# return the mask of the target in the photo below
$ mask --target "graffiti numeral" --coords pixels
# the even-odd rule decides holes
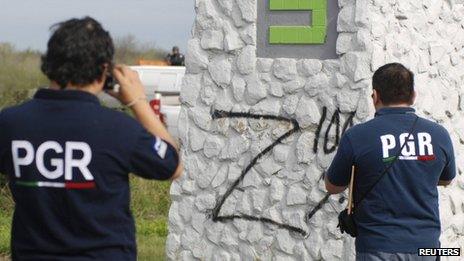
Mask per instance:
[[[323,145],[324,153],[329,154],[334,152],[337,148],[340,140],[340,136],[344,134],[348,128],[353,126],[353,119],[356,112],[351,112],[343,125],[342,129],[340,131],[340,115],[341,113],[338,109],[333,115],[327,128],[325,132]],[[319,140],[321,135],[323,124],[326,119],[327,115],[327,108],[324,106],[323,110],[316,133],[314,141],[313,150],[314,154],[318,152],[319,144]],[[331,131],[335,124],[335,140],[333,144],[329,148],[329,141],[330,143],[329,135]]]

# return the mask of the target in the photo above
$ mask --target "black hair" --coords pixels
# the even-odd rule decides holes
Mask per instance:
[[[48,44],[47,52],[42,57],[41,71],[51,80],[57,82],[60,87],[64,88],[69,84],[80,86],[90,84],[96,80],[101,78],[105,68],[105,64],[111,65],[114,54],[114,47],[112,39],[109,33],[103,28],[99,22],[90,17],[85,17],[81,19],[72,19],[56,24],[50,28],[53,32]]]
[[[411,102],[414,94],[414,75],[411,71],[401,64],[397,63],[391,63],[383,66],[378,69],[374,74],[372,81],[373,89],[375,89],[379,95],[380,99],[384,105],[391,105]]]

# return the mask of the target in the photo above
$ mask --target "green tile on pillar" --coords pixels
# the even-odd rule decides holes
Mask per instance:
[[[326,20],[327,18],[326,10],[313,10],[312,13],[312,26],[326,26],[327,22]]]
[[[299,5],[300,10],[309,10],[313,9],[314,3],[314,1],[306,0],[300,0]],[[315,0],[318,1],[320,0]]]
[[[283,29],[278,26],[271,26],[269,29],[269,43],[272,44],[280,44],[283,36]]]
[[[325,43],[326,33],[326,28],[318,26],[317,27],[303,26],[271,26],[270,29],[270,44],[321,44]]]
[[[304,26],[300,32],[299,36],[299,40],[297,44],[303,44],[312,43],[314,42],[313,38],[313,34],[310,26]]]
[[[271,26],[269,36],[270,34],[270,39],[269,39],[271,44],[285,44],[289,42],[294,42],[298,40],[298,33],[295,29],[296,26]]]
[[[316,10],[327,10],[327,1],[334,1],[332,0],[311,0],[311,9]]]
[[[270,2],[270,10],[300,10],[302,11],[307,10],[322,9],[326,10],[327,4],[327,0],[269,0]]]
[[[271,10],[284,10],[284,0],[269,0],[270,11]]]
[[[285,0],[283,4],[284,4],[284,8],[287,10],[300,10],[299,7],[299,0]]]
[[[307,25],[305,26],[271,26],[269,29],[269,44],[324,44],[326,39],[327,17],[327,0],[270,0],[270,9],[276,11],[301,11],[312,10],[312,19],[311,26]]]
[[[310,5],[309,7],[310,0],[269,0],[270,2],[270,10],[310,10]],[[316,0],[319,1],[321,0]]]
[[[324,44],[326,41],[327,30],[325,26],[315,26],[311,28],[311,29],[313,37],[313,44]]]

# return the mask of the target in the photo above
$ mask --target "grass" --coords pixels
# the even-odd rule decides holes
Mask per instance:
[[[46,78],[39,69],[40,59],[40,53],[32,50],[21,51],[21,52],[16,51],[12,45],[7,43],[0,43],[0,90],[7,91],[11,93],[24,91],[32,88],[30,87],[36,88],[41,85],[44,85],[48,82]]]
[[[9,254],[10,248],[10,238],[11,224],[11,220],[12,216],[11,213],[6,213],[2,212],[0,215],[0,261],[2,255],[5,256]]]
[[[165,256],[165,243],[168,232],[167,227],[167,219],[170,203],[169,191],[170,183],[168,182],[147,181],[134,176],[131,180],[131,185],[132,201],[131,206],[136,220],[138,255],[139,260],[163,260]]]
[[[167,217],[170,204],[169,191],[170,183],[144,180],[140,178],[131,176],[131,206],[136,223],[138,252],[139,260],[143,261],[160,260],[165,260],[165,244],[167,233]],[[32,50],[18,51],[12,45],[5,43],[0,43],[0,108],[17,104],[23,102],[31,96],[31,90],[48,84],[48,80],[40,71],[40,53]],[[116,51],[115,61],[132,65],[139,59],[155,59],[163,57],[165,53],[148,45],[140,45],[133,37],[129,36],[115,41]],[[7,260],[10,253],[10,228],[14,203],[8,190],[4,176],[0,174],[0,260]]]
[[[5,180],[4,176],[0,173],[0,260],[3,260],[5,256],[8,256],[10,252],[10,239],[11,223],[14,203],[12,199]]]

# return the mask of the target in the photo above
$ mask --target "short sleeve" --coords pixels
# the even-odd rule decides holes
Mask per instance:
[[[455,158],[453,144],[447,132],[447,142],[445,150],[445,152],[447,160],[446,164],[441,174],[440,179],[441,180],[446,181],[450,181],[454,179],[456,175],[456,171]]]
[[[145,130],[142,130],[137,140],[131,155],[130,161],[131,171],[134,174],[147,179],[166,180],[171,178],[177,168],[179,161],[179,157],[175,148],[165,141],[158,137],[152,135]]]
[[[354,158],[352,146],[347,135],[346,134],[341,138],[338,150],[327,172],[327,177],[331,184],[338,186],[347,186],[350,182],[352,166],[354,163]]]

